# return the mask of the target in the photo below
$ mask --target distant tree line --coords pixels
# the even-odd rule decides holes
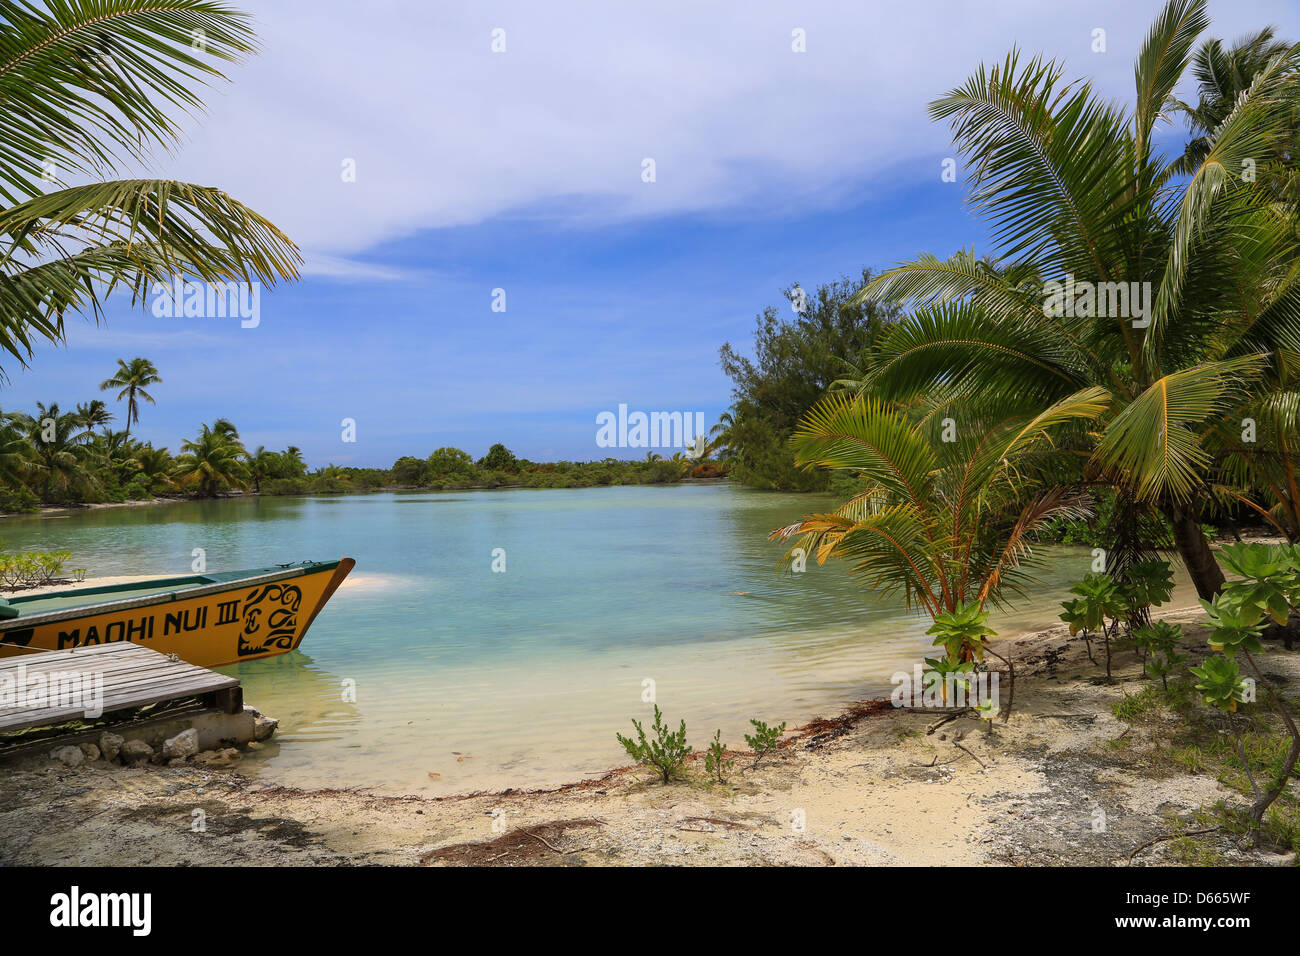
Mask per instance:
[[[502,444],[494,444],[480,460],[457,448],[439,447],[426,458],[402,457],[390,468],[349,467],[331,464],[309,471],[300,449],[292,445],[281,451],[246,447],[235,425],[225,418],[202,424],[194,438],[182,442],[178,454],[131,437],[130,428],[139,422],[140,403],[156,404],[148,389],[163,381],[153,363],[143,358],[120,360],[117,372],[99,387],[126,403],[125,429],[112,428],[117,416],[98,398],[65,411],[58,403],[37,403],[34,413],[0,412],[0,512],[30,511],[39,507],[154,499],[158,497],[215,497],[235,493],[279,495],[364,493],[384,488],[464,489],[510,487],[590,487],[603,485],[669,483],[690,477],[709,478],[725,475],[725,465],[708,460],[707,453],[716,450],[716,443],[707,443],[703,459],[691,459],[680,453],[666,459],[652,452],[644,460],[538,463],[518,458]]]

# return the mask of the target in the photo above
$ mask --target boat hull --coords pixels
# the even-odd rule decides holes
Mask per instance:
[[[283,570],[273,569],[193,587],[135,597],[127,590],[93,589],[66,592],[69,597],[105,590],[105,601],[45,613],[25,614],[0,622],[0,657],[24,654],[31,650],[59,650],[128,640],[203,667],[216,667],[288,653],[299,646],[313,620],[356,563],[349,557],[338,561],[303,565]],[[10,602],[21,608],[22,599]]]

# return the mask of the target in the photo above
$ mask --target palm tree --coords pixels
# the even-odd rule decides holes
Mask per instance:
[[[1290,45],[1277,39],[1275,28],[1268,27],[1225,48],[1222,40],[1215,38],[1204,41],[1191,63],[1191,74],[1196,79],[1199,101],[1196,106],[1178,103],[1187,120],[1192,134],[1179,167],[1181,171],[1192,173],[1209,153],[1213,133],[1230,114],[1241,94],[1249,91],[1256,77],[1265,70],[1275,58],[1286,55]]]
[[[113,473],[119,481],[125,481],[140,468],[137,455],[140,444],[131,439],[126,431],[114,431],[107,429],[102,433],[92,438],[91,445],[92,451],[102,465]]]
[[[709,433],[712,449],[717,452],[719,460],[724,460],[731,455],[730,445],[733,439],[733,429],[736,422],[731,411],[725,411],[720,416],[718,423],[711,428]]]
[[[137,452],[136,459],[139,466],[139,475],[144,481],[146,487],[151,493],[176,486],[170,475],[175,465],[167,448],[156,448],[146,444]]]
[[[128,406],[127,411],[126,434],[129,435],[131,425],[139,422],[138,407],[138,399],[142,398],[152,404],[156,405],[154,398],[145,390],[148,386],[163,383],[158,371],[151,361],[141,357],[137,357],[128,362],[122,359],[118,359],[119,367],[114,376],[100,384],[100,391],[120,389],[115,400],[120,401],[126,396]]]
[[[101,400],[96,399],[86,403],[81,403],[76,406],[76,413],[82,425],[89,430],[111,423],[115,417],[107,408],[106,404]]]
[[[303,477],[306,473],[306,465],[302,455],[301,449],[296,446],[289,446],[282,454],[286,473],[285,477]]]
[[[1092,475],[1169,519],[1176,547],[1202,597],[1216,593],[1225,580],[1200,526],[1201,507],[1211,491],[1214,431],[1237,425],[1245,404],[1279,388],[1295,374],[1285,355],[1300,351],[1300,274],[1292,210],[1282,208],[1258,181],[1239,174],[1252,158],[1272,156],[1288,128],[1295,97],[1300,46],[1270,60],[1208,136],[1204,156],[1185,180],[1152,147],[1154,125],[1179,107],[1172,91],[1185,73],[1195,40],[1208,24],[1204,0],[1169,0],[1154,24],[1136,62],[1136,99],[1131,112],[1099,99],[1087,82],[1064,83],[1062,66],[1036,58],[1024,64],[1016,51],[931,104],[933,118],[951,121],[957,146],[968,162],[973,205],[989,217],[997,255],[986,260],[964,250],[945,260],[928,253],[879,275],[859,295],[908,303],[916,309],[910,319],[887,328],[860,387],[884,399],[1020,412],[1044,408],[1086,387],[1104,387],[1110,395],[1105,427],[1090,448]],[[1096,309],[1098,289],[1118,308]],[[1119,292],[1147,297],[1141,310]]]
[[[262,480],[272,476],[275,470],[277,455],[273,452],[268,452],[265,446],[258,446],[254,452],[247,456],[248,477],[253,481],[255,494],[260,494]]]
[[[248,17],[217,0],[51,0],[44,3],[7,0],[0,7],[0,349],[26,365],[36,338],[62,342],[66,312],[87,312],[99,320],[105,298],[119,286],[130,289],[135,302],[180,276],[206,282],[246,282],[296,278],[300,258],[295,245],[273,224],[217,188],[150,178],[98,182],[120,163],[145,164],[157,147],[170,148],[181,132],[176,112],[197,113],[202,105],[197,90],[222,76],[214,64],[238,61],[255,48]],[[65,186],[64,175],[83,181],[83,185]]]
[[[933,671],[958,675],[970,671],[986,652],[1005,662],[1014,686],[1014,664],[984,643],[994,632],[985,626],[985,604],[1004,604],[1004,592],[1022,594],[1034,559],[1030,546],[1036,531],[1052,519],[1078,519],[1090,514],[1087,496],[1072,486],[1051,483],[1053,434],[1075,428],[1099,416],[1106,408],[1106,391],[1088,387],[1035,415],[968,418],[951,434],[949,422],[920,419],[878,400],[839,391],[830,393],[806,415],[791,440],[799,467],[831,469],[847,473],[860,485],[857,493],[832,513],[811,515],[772,533],[772,538],[795,539],[804,556],[845,560],[881,594],[901,594],[908,608],[919,608],[933,619],[929,632],[947,649],[942,660],[926,661]],[[1010,693],[1003,714],[1011,713]]]
[[[32,468],[32,447],[22,423],[23,416],[0,413],[0,485],[15,487],[22,486]]]
[[[94,490],[96,483],[88,467],[91,452],[90,441],[92,436],[75,413],[62,413],[57,403],[46,405],[37,403],[37,416],[14,416],[26,433],[32,450],[33,472],[41,478],[42,501],[51,502],[66,500],[69,493],[87,493]]]
[[[225,418],[217,418],[212,425],[212,431],[234,441],[238,442],[240,438],[238,431],[231,421]]]
[[[906,605],[935,617],[971,604],[1001,603],[1003,590],[1017,590],[1025,577],[1025,560],[1033,533],[1052,518],[1086,516],[1087,498],[1075,488],[1045,483],[1044,452],[1051,452],[1053,433],[1097,418],[1107,407],[1104,389],[1086,388],[1035,414],[968,419],[949,436],[940,421],[918,420],[880,400],[839,391],[830,393],[806,415],[791,440],[798,467],[831,469],[851,474],[861,490],[833,513],[811,515],[772,533],[775,539],[801,538],[796,544],[820,563],[832,558],[853,561],[853,570],[883,594],[901,593]]]
[[[174,476],[179,485],[195,487],[201,496],[216,497],[225,488],[243,488],[247,470],[242,460],[246,454],[242,445],[227,434],[203,423],[198,438],[182,442],[182,454],[176,458]]]

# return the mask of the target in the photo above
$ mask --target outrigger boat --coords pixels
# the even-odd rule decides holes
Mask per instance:
[[[0,657],[24,654],[25,650],[57,650],[125,641],[136,643],[203,667],[217,667],[286,653],[298,647],[314,619],[356,563],[347,557],[331,562],[306,562],[260,569],[146,580],[120,585],[70,589],[0,600]]]

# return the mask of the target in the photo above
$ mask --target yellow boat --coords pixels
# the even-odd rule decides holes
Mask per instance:
[[[121,585],[79,588],[0,600],[0,657],[24,654],[31,650],[52,650],[130,641],[203,667],[215,667],[287,653],[299,646],[313,620],[356,563],[347,557],[331,562],[312,562],[241,571],[148,580]]]

